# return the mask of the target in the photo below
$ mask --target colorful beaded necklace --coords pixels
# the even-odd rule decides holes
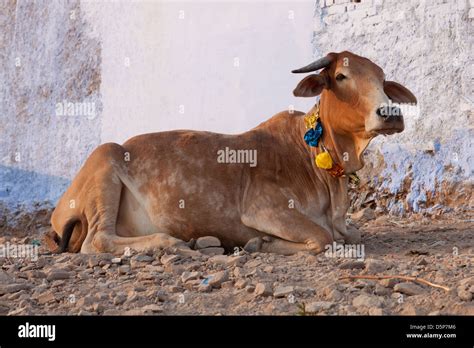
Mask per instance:
[[[319,144],[323,152],[321,152],[315,156],[315,162],[317,167],[326,170],[332,177],[340,177],[344,176],[344,168],[338,164],[334,162],[329,152],[325,146],[322,140],[323,129],[320,116],[320,112],[319,101],[312,111],[304,116],[305,126],[307,130],[304,136],[304,140],[309,146],[318,148]],[[358,178],[355,173],[350,175],[351,182],[358,182]]]

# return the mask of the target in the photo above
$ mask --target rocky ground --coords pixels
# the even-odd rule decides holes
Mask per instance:
[[[369,209],[353,216],[353,223],[360,226],[365,254],[364,260],[303,253],[290,256],[257,253],[251,254],[241,251],[228,255],[220,255],[223,251],[212,237],[196,241],[195,248],[204,248],[203,251],[164,250],[145,254],[130,253],[119,257],[107,254],[95,255],[70,254],[50,255],[40,245],[38,259],[34,261],[12,257],[0,258],[0,315],[57,314],[84,315],[139,315],[143,314],[182,315],[190,314],[227,315],[435,315],[455,314],[474,315],[474,303],[472,299],[474,291],[474,220],[467,216],[443,215],[427,217],[413,215],[409,218],[375,217]],[[48,220],[46,211],[33,218],[27,230],[2,229],[1,245],[11,244],[37,243],[46,229],[40,219]],[[449,290],[400,279],[339,279],[351,275],[383,275],[419,277]]]

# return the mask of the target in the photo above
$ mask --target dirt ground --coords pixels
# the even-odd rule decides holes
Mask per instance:
[[[288,256],[258,253],[250,254],[241,251],[237,254],[210,256],[198,251],[163,250],[152,253],[123,255],[118,258],[110,254],[93,255],[71,254],[49,255],[41,244],[36,261],[14,257],[0,257],[0,315],[65,315],[188,315],[442,315],[451,314],[474,315],[473,295],[474,291],[474,221],[471,216],[450,214],[428,217],[416,215],[406,218],[380,216],[367,222],[359,222],[365,254],[364,260],[304,253]],[[20,214],[16,217],[23,227],[15,229],[0,220],[0,245],[36,244],[41,243],[41,234],[47,230],[49,211],[45,210],[32,215]],[[401,279],[339,279],[348,275],[405,276],[421,278],[447,289]]]

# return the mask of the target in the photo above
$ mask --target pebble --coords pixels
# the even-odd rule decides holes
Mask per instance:
[[[411,303],[404,303],[401,311],[400,314],[405,315],[412,315],[412,316],[416,315],[420,315],[420,313],[415,306]]]
[[[176,261],[180,258],[178,255],[163,255],[160,260],[162,264],[166,266],[167,265],[172,263]]]
[[[272,294],[272,288],[270,284],[266,283],[257,283],[255,287],[255,288],[254,292],[256,296],[265,296],[263,297],[271,296]]]
[[[394,291],[410,296],[413,295],[419,295],[424,293],[425,291],[422,287],[416,284],[409,282],[402,282],[404,283],[399,283],[394,286]]]
[[[48,291],[38,296],[37,299],[38,303],[43,305],[44,304],[57,301],[55,295],[50,291]]]
[[[117,265],[122,263],[122,259],[119,257],[114,257],[116,258],[112,258],[111,261],[112,264],[117,264]]]
[[[387,288],[383,286],[378,283],[375,285],[375,289],[374,291],[376,295],[378,295],[385,296],[390,294],[390,290]]]
[[[201,237],[196,240],[195,247],[197,249],[202,249],[212,247],[220,247],[221,245],[221,243],[219,239],[215,237],[211,236],[204,236],[206,237]]]
[[[388,267],[385,263],[379,260],[373,259],[367,259],[365,262],[365,271],[370,274],[376,274],[384,272]]]
[[[209,263],[223,265],[227,265],[229,257],[225,255],[216,255],[211,257],[207,260],[208,262]]]
[[[199,250],[202,254],[210,256],[219,255],[223,255],[225,251],[224,248],[220,247],[208,247],[210,248],[199,249]]]
[[[393,288],[398,282],[399,284],[399,280],[394,278],[389,278],[387,279],[382,279],[379,281],[380,285],[381,285],[388,288]]]
[[[215,287],[216,288],[220,287],[222,283],[228,280],[229,276],[229,275],[228,271],[224,270],[226,271],[220,271],[212,274],[207,277],[206,279],[208,279],[208,283],[211,287]]]
[[[234,287],[237,289],[242,289],[246,287],[247,283],[248,282],[244,279],[239,279],[235,282]]]
[[[360,210],[350,215],[351,220],[355,222],[362,223],[364,223],[375,219],[376,215],[375,216],[375,211],[371,208],[370,207],[366,207],[366,208]]]
[[[334,306],[336,304],[335,303],[327,301],[316,301],[305,305],[305,311],[307,312],[316,313],[322,311],[328,310]]]
[[[376,307],[381,307],[383,303],[383,298],[376,296],[372,296],[365,294],[361,294],[353,299],[352,303],[354,307],[358,308],[361,307],[369,307],[367,308]]]
[[[113,302],[114,305],[122,305],[127,299],[127,295],[126,297],[125,293],[122,293],[118,294],[114,297]]]
[[[10,293],[14,293],[18,292],[22,290],[28,290],[32,287],[31,286],[27,284],[22,283],[20,284],[11,284],[5,285],[7,284],[1,284],[0,287],[0,295],[8,294]]]
[[[369,308],[368,314],[372,316],[379,316],[384,315],[384,312],[382,308],[372,307],[374,308]]]
[[[363,261],[353,260],[349,260],[339,265],[340,270],[341,269],[361,269],[365,268],[365,262]]]
[[[163,307],[160,305],[154,304],[150,304],[141,308],[141,309],[145,314],[148,313],[159,313],[163,311]]]
[[[277,286],[274,291],[272,295],[276,298],[280,298],[285,297],[290,294],[294,291],[294,287],[292,286]]]
[[[69,279],[71,277],[71,273],[68,271],[60,269],[56,269],[58,270],[52,270],[48,273],[47,278],[48,281],[61,280],[65,279]]]
[[[251,284],[248,284],[245,288],[246,292],[251,293],[253,293],[255,290],[255,285]]]
[[[131,269],[130,265],[122,265],[118,267],[118,271],[120,275],[124,275],[130,273]]]
[[[185,283],[190,280],[194,280],[199,278],[200,277],[200,273],[195,271],[193,272],[183,272],[181,276],[181,280],[184,284]]]

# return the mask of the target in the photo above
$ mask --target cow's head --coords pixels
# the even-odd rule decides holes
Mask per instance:
[[[402,103],[416,103],[416,98],[407,88],[393,81],[386,81],[384,72],[381,68],[366,58],[345,51],[340,53],[332,53],[300,69],[291,72],[296,73],[302,73],[311,72],[323,69],[319,74],[313,74],[306,77],[298,84],[294,91],[294,96],[307,97],[313,97],[322,93],[321,102],[327,101],[322,106],[330,119],[331,125],[338,132],[358,133],[363,136],[370,138],[379,134],[391,134],[403,131],[404,125],[403,116],[400,109],[396,105]]]

